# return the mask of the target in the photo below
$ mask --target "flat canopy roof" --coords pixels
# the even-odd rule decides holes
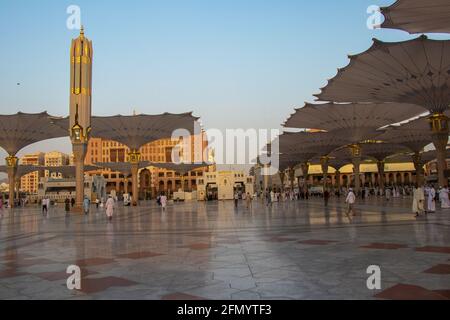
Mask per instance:
[[[45,166],[23,165],[18,165],[17,170],[16,176],[21,177],[30,173],[40,171],[38,172],[48,171],[51,173],[60,173],[64,176],[73,176],[75,173],[75,166]],[[85,172],[93,171],[99,169],[99,167],[85,165]],[[8,169],[7,165],[0,165],[0,172],[7,173]]]
[[[207,167],[211,164],[204,163],[194,164],[196,163],[191,164],[183,163],[178,164],[172,163],[159,163],[153,162],[148,166],[152,166],[154,167],[168,170],[177,172],[181,174],[184,174],[188,172]]]
[[[53,125],[51,118],[53,118],[46,112],[38,113],[34,114],[18,112],[17,114],[7,115],[0,115],[0,146],[10,155],[14,156],[22,149],[27,146],[40,141],[50,139],[68,136],[70,132],[66,129],[63,129],[57,126]]]
[[[131,167],[131,163],[127,162],[115,162],[105,163],[101,162],[103,163],[95,163],[95,165],[101,168],[109,169],[110,170],[114,172],[120,172],[127,176],[130,176],[132,172]],[[146,161],[143,161],[139,162],[138,167],[140,169],[150,166],[150,162]]]
[[[145,161],[141,161],[138,166],[139,169],[150,167],[154,167],[168,170],[178,172],[182,174],[198,169],[203,168],[210,165],[205,163],[199,164],[186,164],[164,163],[160,163]],[[96,166],[109,169],[116,172],[121,172],[128,176],[131,175],[131,164],[127,162],[114,162],[110,163],[96,163]]]
[[[393,28],[403,30],[410,33],[450,33],[450,1],[446,0],[398,0],[390,6],[381,8],[381,12],[382,12],[386,20],[382,23],[381,27],[386,28]]]
[[[27,174],[38,171],[43,171],[45,167],[41,166],[27,165],[19,165],[17,168],[17,170],[16,177],[19,178]],[[8,167],[5,165],[1,165],[0,168],[0,172],[7,173],[8,171]]]
[[[384,42],[375,39],[373,45],[365,52],[350,56],[350,62],[346,67],[339,69],[337,74],[334,78],[329,80],[327,85],[321,89],[321,93],[316,95],[319,100],[339,102],[390,102],[416,104],[432,112],[442,112],[448,109],[450,104],[450,40],[430,40],[425,35],[418,38],[401,42]],[[406,115],[403,120],[407,119]]]
[[[60,173],[64,176],[74,176],[76,172],[76,167],[71,165],[66,165],[68,166],[47,166],[43,167],[43,169],[48,171],[51,173]],[[84,165],[84,172],[85,172],[93,171],[101,169],[97,166],[87,165]]]

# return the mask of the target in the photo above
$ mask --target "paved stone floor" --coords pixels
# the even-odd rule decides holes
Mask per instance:
[[[327,209],[319,199],[279,203],[268,209],[259,201],[254,202],[252,210],[246,210],[242,202],[236,211],[232,202],[184,203],[170,205],[165,214],[153,203],[144,203],[138,208],[117,208],[112,222],[108,222],[103,211],[93,208],[88,216],[73,214],[66,216],[61,207],[51,209],[48,216],[42,216],[36,207],[3,212],[0,218],[0,299],[256,299],[450,299],[450,211],[440,211],[427,217],[414,218],[410,211],[411,199],[395,199],[389,203],[373,198],[357,204],[358,215],[351,221],[346,217],[343,199],[332,199]],[[82,268],[82,290],[69,291],[66,285],[66,268],[73,263]],[[381,290],[370,291],[365,284],[368,277],[366,270],[369,265],[378,265],[381,269]]]

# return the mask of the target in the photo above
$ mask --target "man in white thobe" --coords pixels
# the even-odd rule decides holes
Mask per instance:
[[[443,209],[447,209],[450,208],[449,193],[449,191],[447,187],[443,187],[440,191],[439,196],[441,204],[441,208]]]
[[[105,206],[106,210],[106,214],[109,220],[112,220],[113,213],[114,211],[114,207],[115,203],[113,198],[111,197],[113,196],[109,196],[108,200],[106,202]]]
[[[424,202],[425,198],[424,193],[424,189],[421,187],[416,187],[418,188],[414,188],[413,195],[413,204],[412,209],[418,218],[419,214],[423,213],[424,209]]]
[[[436,211],[436,207],[435,200],[436,192],[433,186],[431,186],[428,190],[428,197],[427,201],[428,203],[427,207],[427,211],[433,213]]]

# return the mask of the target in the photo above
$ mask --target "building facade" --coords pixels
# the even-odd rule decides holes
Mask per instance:
[[[236,192],[240,194],[248,193],[253,196],[254,192],[254,177],[246,174],[242,171],[216,171],[212,172],[204,172],[202,176],[197,178],[197,196],[199,201],[210,200],[233,200]]]
[[[386,186],[395,185],[411,185],[416,183],[416,172],[413,162],[409,163],[386,163],[384,170],[384,182]],[[328,168],[327,184],[334,186],[349,187],[354,186],[355,175],[353,169],[353,165],[349,164],[341,167],[338,174],[334,168],[330,167]],[[306,184],[311,187],[323,185],[323,173],[320,165],[310,165],[306,177],[303,174],[300,168],[295,169],[295,174],[294,187],[297,188],[299,183],[302,185]],[[362,186],[378,186],[381,182],[376,163],[364,163],[360,165],[360,180]],[[286,188],[290,188],[290,182],[288,174],[285,174],[284,179],[282,184],[280,175],[277,174],[269,178],[269,187],[277,189]],[[433,182],[437,182],[437,175],[436,160],[426,164],[424,173],[426,181]],[[261,176],[259,169],[255,169],[255,189],[259,192],[264,191],[263,182],[263,176]],[[450,159],[447,161],[450,166]]]
[[[202,175],[204,171],[214,170],[214,166],[197,169],[182,176],[178,172],[152,167],[141,169],[139,173],[139,199],[149,199],[155,197],[158,193],[163,192],[170,194],[182,188],[182,183],[184,182],[186,192],[197,190],[197,177]],[[172,154],[175,150],[181,153],[180,158],[184,160],[187,156],[191,162],[205,162],[213,160],[210,153],[206,151],[208,145],[205,133],[182,141],[169,139],[163,139],[149,143],[140,148],[141,157],[141,161],[164,163],[172,162]],[[98,138],[91,138],[88,145],[87,154],[85,160],[85,165],[95,165],[96,163],[125,162],[129,161],[128,154],[130,151],[128,147],[120,143],[110,140],[106,140]],[[100,175],[104,177],[106,181],[106,192],[109,193],[113,190],[120,194],[122,194],[132,190],[132,179],[121,172],[103,170],[93,171],[88,174],[93,175]]]
[[[44,197],[48,197],[51,200],[56,202],[63,203],[67,199],[75,199],[76,193],[76,182],[75,178],[62,178],[42,177],[39,182],[39,186],[37,194],[32,195],[28,198],[32,204],[41,201]],[[97,199],[105,201],[106,197],[106,184],[105,179],[101,176],[85,176],[84,181],[84,195],[93,202]]]
[[[20,186],[19,191],[29,194],[36,194],[38,191],[38,187],[40,176],[39,172],[37,171],[25,175],[20,178]],[[25,155],[20,159],[20,165],[30,165],[41,166],[45,164],[45,155],[41,152]]]
[[[57,151],[53,151],[45,154],[45,166],[51,167],[64,166],[69,165],[70,157],[70,156],[61,152]],[[63,178],[61,173],[52,172],[51,175],[47,169],[45,172],[45,177],[58,178]]]

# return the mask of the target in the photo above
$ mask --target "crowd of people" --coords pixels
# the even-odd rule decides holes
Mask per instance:
[[[412,211],[417,217],[423,214],[434,213],[438,203],[440,208],[445,209],[450,209],[449,191],[449,187],[440,187],[436,189],[434,185],[430,184],[424,187],[416,185],[414,186],[407,185],[403,186],[388,186],[384,188],[364,186],[358,194],[351,188],[342,187],[338,189],[332,188],[324,188],[321,193],[312,192],[306,187],[292,190],[270,189],[252,194],[239,190],[235,191],[234,196],[234,206],[238,209],[239,201],[243,200],[247,209],[251,209],[253,200],[260,199],[264,202],[266,206],[271,206],[275,202],[280,202],[300,200],[307,200],[312,197],[322,197],[326,207],[331,197],[341,198],[343,196],[347,205],[346,216],[355,215],[355,205],[359,199],[364,200],[374,196],[383,199],[387,202],[392,201],[393,198],[408,197],[412,197]],[[94,203],[97,210],[104,208],[107,218],[111,220],[118,201],[117,197],[109,195],[107,199],[96,199]],[[161,207],[162,211],[165,212],[168,204],[168,197],[162,192],[156,199],[157,204]],[[43,215],[47,215],[52,203],[49,197],[44,197],[41,201],[41,209]],[[64,203],[66,213],[70,212],[75,205],[75,198],[66,198]],[[84,214],[88,215],[91,207],[91,201],[85,195],[82,206]],[[0,197],[0,211],[3,211],[6,202]]]
[[[255,194],[255,197],[264,199],[266,205],[270,206],[275,202],[280,202],[296,200],[307,200],[312,197],[322,197],[324,201],[324,205],[328,206],[329,200],[332,196],[339,198],[344,195],[348,210],[346,213],[355,215],[354,206],[360,197],[361,201],[372,197],[376,197],[384,199],[388,202],[395,198],[406,198],[412,196],[413,200],[412,211],[416,216],[423,214],[434,213],[436,210],[436,205],[438,202],[441,209],[450,209],[449,191],[449,187],[440,187],[437,189],[431,184],[424,187],[416,185],[389,186],[382,188],[377,186],[373,187],[366,186],[362,188],[359,193],[356,193],[353,188],[342,187],[338,189],[332,188],[326,188],[320,193],[315,192],[311,193],[307,187],[293,190],[268,189],[263,192]],[[234,201],[237,201],[237,196]]]

